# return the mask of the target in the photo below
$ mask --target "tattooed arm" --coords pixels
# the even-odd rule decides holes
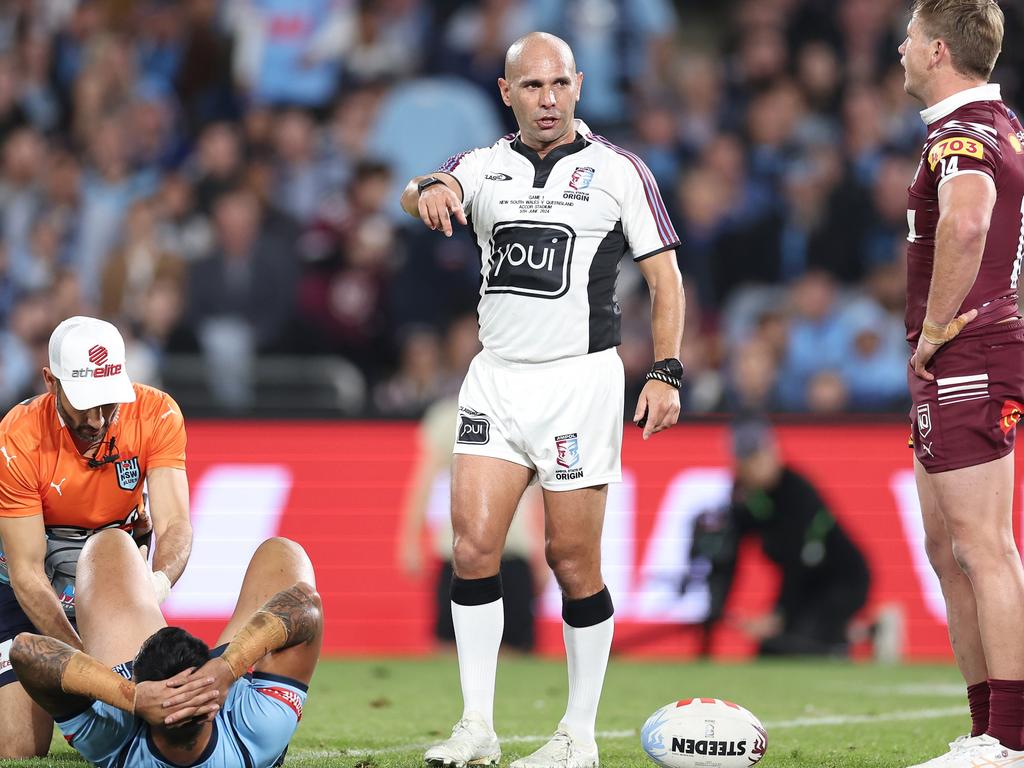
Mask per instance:
[[[137,684],[124,678],[96,659],[56,639],[22,632],[14,639],[10,652],[10,659],[20,682],[32,698],[53,717],[64,717],[76,714],[89,708],[95,699],[139,717],[151,724],[168,724],[214,714],[220,708],[216,700],[220,692],[213,687],[214,679],[208,676],[193,676],[193,668],[187,669],[167,680],[142,682]],[[169,709],[162,703],[172,696],[180,698],[177,708]]]
[[[319,656],[323,627],[322,605],[318,594],[313,586],[299,581],[294,586],[277,593],[240,628],[222,655],[208,662],[184,682],[188,683],[199,676],[212,676],[215,687],[221,691],[219,700],[222,705],[231,684],[251,667],[255,666],[257,670],[283,676],[305,684],[311,679]],[[185,696],[176,696],[166,703],[171,707],[184,700]],[[166,721],[172,723],[179,719],[173,716]]]
[[[10,660],[18,676],[18,680],[33,699],[51,715],[59,717],[85,711],[95,698],[118,706],[128,703],[129,711],[134,699],[135,685],[80,651],[57,639],[28,633],[21,633],[15,637],[10,652]],[[89,661],[99,666],[98,672]]]
[[[313,586],[300,582],[276,594],[240,628],[221,657],[229,666],[236,679],[269,654],[276,653],[319,639],[322,629],[322,614],[319,596]]]

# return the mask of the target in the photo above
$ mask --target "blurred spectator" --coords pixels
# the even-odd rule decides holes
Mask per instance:
[[[835,282],[827,273],[816,271],[808,273],[793,285],[791,296],[792,314],[790,321],[787,344],[779,376],[781,405],[791,410],[801,410],[808,401],[809,387],[817,375],[827,372],[834,373],[842,366],[848,329],[844,325]],[[834,380],[826,378],[817,385],[826,390],[817,396],[830,398],[822,402],[834,402],[838,396]]]
[[[379,413],[386,417],[418,418],[432,402],[441,395],[444,379],[443,360],[440,340],[436,331],[425,326],[405,329],[401,348],[399,369],[393,376],[379,384],[374,394],[374,403]]]
[[[214,204],[215,241],[212,255],[190,265],[190,319],[199,329],[211,318],[226,316],[245,320],[251,328],[254,347],[263,350],[272,348],[281,339],[291,317],[294,306],[294,286],[297,266],[292,251],[266,236],[262,229],[260,208],[254,194],[242,188],[236,188],[223,193]]]
[[[280,209],[300,222],[309,222],[330,187],[315,152],[314,124],[309,115],[297,110],[288,110],[275,121],[275,146],[278,162],[274,181],[275,201]]]
[[[186,0],[181,60],[175,83],[176,91],[182,107],[189,135],[194,135],[202,124],[218,120],[236,118],[238,106],[233,88],[231,69],[231,41],[216,23],[217,0]]]
[[[20,103],[28,120],[37,130],[46,133],[56,129],[62,117],[62,108],[59,95],[51,79],[52,53],[52,45],[50,40],[41,29],[30,29],[25,32],[18,51],[21,78]]]
[[[5,142],[11,132],[26,125],[28,121],[28,116],[18,100],[18,82],[14,68],[14,64],[9,56],[0,55],[0,142]]]
[[[916,173],[916,163],[909,158],[892,154],[882,157],[875,174],[871,191],[871,215],[863,237],[862,260],[866,271],[890,262],[897,258],[899,249],[903,247],[907,234],[906,210],[908,185]]]
[[[230,0],[227,4],[228,23],[236,38],[233,67],[237,82],[253,101],[263,104],[288,104],[315,107],[325,105],[336,91],[341,63],[335,58],[315,55],[326,36],[334,35],[338,24],[346,24],[345,5],[334,0]]]
[[[843,313],[842,322],[851,338],[839,371],[854,409],[876,411],[896,408],[908,398],[906,387],[906,367],[908,354],[902,318],[889,315],[879,306],[868,298],[851,304]]]
[[[2,175],[0,179],[0,224],[6,250],[12,260],[13,277],[17,280],[31,270],[31,250],[29,242],[32,227],[40,206],[40,174],[46,158],[44,144],[39,135],[29,128],[21,128],[11,133],[3,145],[2,158]]]
[[[100,278],[105,266],[106,257],[120,236],[120,230],[124,217],[133,201],[154,191],[157,178],[153,172],[134,172],[129,163],[128,138],[125,125],[119,117],[111,116],[103,119],[92,128],[90,138],[90,166],[85,172],[77,237],[74,250],[75,265],[86,297],[92,300],[98,298]]]
[[[0,335],[0,393],[8,407],[38,391],[42,367],[48,365],[48,337],[56,323],[48,295],[43,292],[24,293],[15,303],[10,313],[4,330]]]
[[[253,395],[253,362],[257,352],[272,350],[281,342],[294,316],[297,265],[292,251],[263,230],[260,205],[254,194],[242,187],[224,192],[214,203],[215,240],[213,254],[189,265],[189,304],[188,317],[208,361],[214,395],[223,406],[242,409],[250,406]]]
[[[191,262],[207,254],[211,248],[212,234],[209,220],[196,209],[195,191],[182,174],[177,173],[166,175],[155,198],[157,213],[155,224],[159,248],[165,251],[178,254],[186,261]]]
[[[139,322],[145,312],[142,303],[147,296],[149,287],[155,280],[162,278],[180,279],[184,276],[185,264],[179,255],[163,250],[159,241],[156,224],[157,207],[154,199],[143,199],[134,203],[125,220],[123,240],[121,246],[113,251],[108,260],[103,273],[100,297],[100,311],[104,317],[115,318],[124,323],[130,324]]]
[[[211,211],[213,203],[221,194],[241,181],[243,166],[242,145],[236,127],[227,122],[219,122],[208,125],[200,134],[193,162],[195,201],[199,210],[207,213]]]
[[[300,286],[300,311],[316,348],[340,354],[357,363],[363,370],[376,374],[388,365],[393,327],[391,307],[391,283],[398,264],[396,257],[396,236],[391,221],[384,213],[391,187],[391,175],[386,165],[369,162],[358,166],[343,198],[332,198],[321,206],[319,215],[302,239],[302,251],[307,263],[307,272]]]

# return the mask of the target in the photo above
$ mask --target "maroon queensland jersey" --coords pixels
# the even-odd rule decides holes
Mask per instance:
[[[976,308],[980,315],[965,328],[963,336],[972,336],[997,322],[1018,314],[1018,281],[1024,249],[1024,129],[1015,114],[1002,102],[998,84],[987,84],[959,92],[921,112],[928,131],[917,172],[909,189],[908,218],[909,232],[906,324],[908,341],[915,347],[924,320],[932,274],[936,232],[939,216],[938,190],[949,180],[959,175],[971,173],[986,175],[994,181],[997,194],[978,276],[957,314]]]

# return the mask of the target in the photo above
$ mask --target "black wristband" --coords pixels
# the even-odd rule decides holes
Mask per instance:
[[[656,380],[669,385],[678,390],[681,389],[682,383],[681,379],[660,370],[652,370],[646,374],[645,381]]]
[[[645,380],[649,381],[653,379],[669,385],[673,387],[677,390],[681,388],[683,372],[683,367],[681,362],[675,358],[667,358],[667,359],[656,361],[652,366],[650,371],[646,376]]]
[[[417,184],[417,190],[418,194],[422,194],[427,188],[437,184],[444,184],[444,181],[435,176],[431,176],[424,179]]]

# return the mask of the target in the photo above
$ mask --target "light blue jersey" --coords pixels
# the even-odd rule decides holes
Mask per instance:
[[[288,678],[257,672],[251,678],[241,678],[232,687],[224,706],[216,715],[210,742],[191,767],[196,768],[268,768],[278,763],[296,729],[307,694],[307,686]],[[139,718],[102,702],[95,702],[87,711],[57,722],[66,740],[89,762],[101,768],[148,768],[156,767],[180,768],[163,756],[152,739],[148,725]]]

